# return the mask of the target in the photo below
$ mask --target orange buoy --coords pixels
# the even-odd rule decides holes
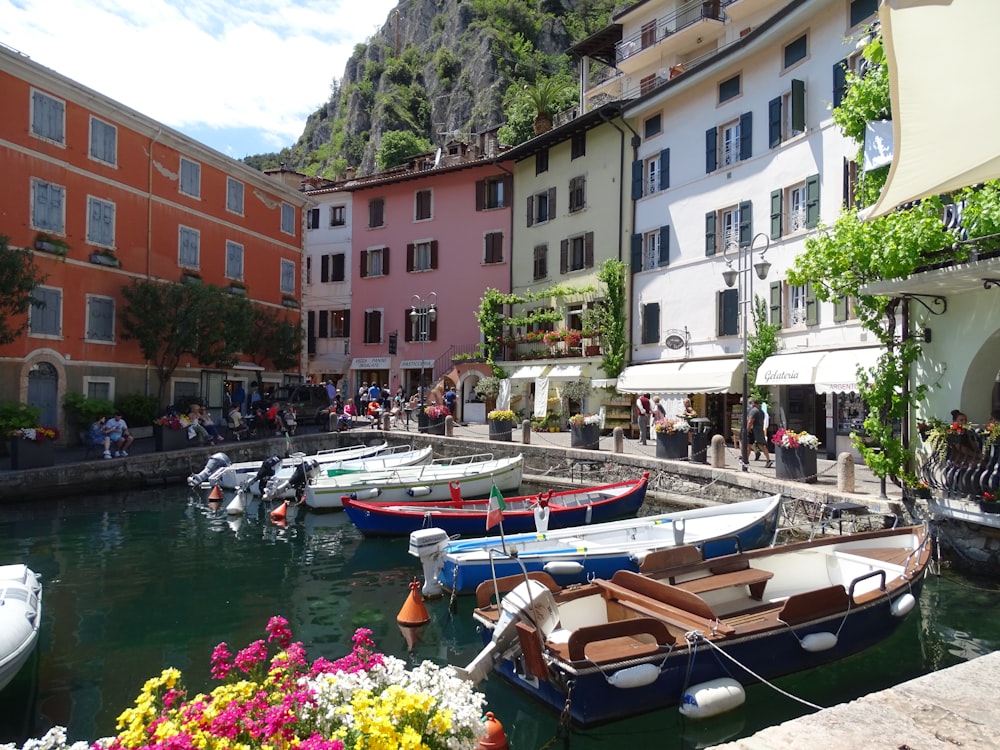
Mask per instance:
[[[483,720],[486,725],[486,736],[480,739],[478,746],[479,750],[508,750],[508,743],[504,728],[501,723],[497,720],[492,712],[487,712]]]
[[[223,494],[220,486],[217,484],[213,486],[208,498],[210,500],[223,500]]]
[[[397,616],[397,622],[400,626],[413,627],[423,626],[429,622],[430,618],[420,593],[420,584],[415,577],[409,585],[410,592]]]
[[[283,521],[286,519],[288,504],[286,501],[270,512],[270,518],[274,521]]]

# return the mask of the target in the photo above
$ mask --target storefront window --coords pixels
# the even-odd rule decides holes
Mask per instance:
[[[863,422],[867,413],[865,405],[859,394],[853,393],[840,394],[836,395],[836,430],[838,435],[848,435],[852,432],[862,433]]]

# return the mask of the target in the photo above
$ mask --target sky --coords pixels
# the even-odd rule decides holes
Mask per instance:
[[[343,76],[346,62],[357,44],[366,42],[385,22],[398,0],[16,0],[0,0],[0,42],[51,69],[234,158],[276,151],[293,144],[302,133],[308,116],[329,99],[331,82]]]

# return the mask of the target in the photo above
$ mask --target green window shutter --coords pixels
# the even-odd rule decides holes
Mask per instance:
[[[631,235],[631,270],[634,275],[642,270],[642,248],[643,240],[642,235],[635,233]]]
[[[771,192],[771,230],[770,235],[771,239],[779,239],[782,234],[783,206],[783,191],[779,189]]]
[[[820,176],[818,174],[807,177],[806,184],[806,224],[807,228],[814,228],[819,224],[820,210]]]
[[[834,302],[834,322],[840,323],[846,321],[848,317],[848,296],[843,296],[838,298]]]
[[[833,69],[833,92],[832,103],[834,108],[840,107],[846,91],[847,83],[846,83],[848,59],[846,58],[834,64]]]
[[[706,256],[712,256],[716,254],[716,212],[708,212],[706,216],[705,247],[705,252]]]
[[[660,155],[659,190],[665,190],[670,187],[670,148],[661,150]]]
[[[768,116],[769,148],[774,148],[781,144],[782,105],[782,101],[781,97],[776,97],[769,102],[768,109]]]
[[[770,283],[770,324],[783,327],[782,312],[782,282],[778,281]]]
[[[814,294],[812,284],[806,284],[806,325],[811,326],[818,325],[819,321],[819,302]]]
[[[660,317],[660,307],[659,303],[649,303],[643,306],[642,339],[642,344],[653,344],[658,343],[659,339]]]
[[[717,128],[713,127],[706,131],[706,173],[711,173],[715,171],[717,167]]]
[[[660,228],[658,266],[665,266],[669,264],[670,246],[670,228],[668,224]]]
[[[567,238],[560,241],[560,274],[564,275],[568,272],[569,264],[568,255],[569,257],[569,242]]]
[[[739,246],[746,247],[750,245],[753,237],[752,208],[752,202],[748,201],[744,201],[739,204]]]
[[[805,132],[805,85],[803,81],[798,79],[793,79],[791,83],[791,126],[793,131],[798,132]]]
[[[717,299],[717,330],[719,336],[735,335],[739,333],[739,294],[738,289],[728,289],[719,291]]]
[[[641,160],[636,160],[632,162],[631,186],[631,199],[634,201],[642,198],[643,192],[643,165]]]
[[[740,160],[746,160],[752,158],[752,112],[746,112],[740,116]]]

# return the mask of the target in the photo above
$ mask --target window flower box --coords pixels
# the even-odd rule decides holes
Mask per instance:
[[[64,257],[68,254],[70,247],[68,243],[63,239],[39,232],[36,238],[34,245],[36,250]]]
[[[113,253],[107,252],[94,252],[89,255],[89,260],[91,263],[110,267],[119,268],[121,264],[118,258]]]
[[[229,293],[238,296],[247,296],[247,290],[246,286],[241,284],[235,283],[231,283],[228,288]]]

